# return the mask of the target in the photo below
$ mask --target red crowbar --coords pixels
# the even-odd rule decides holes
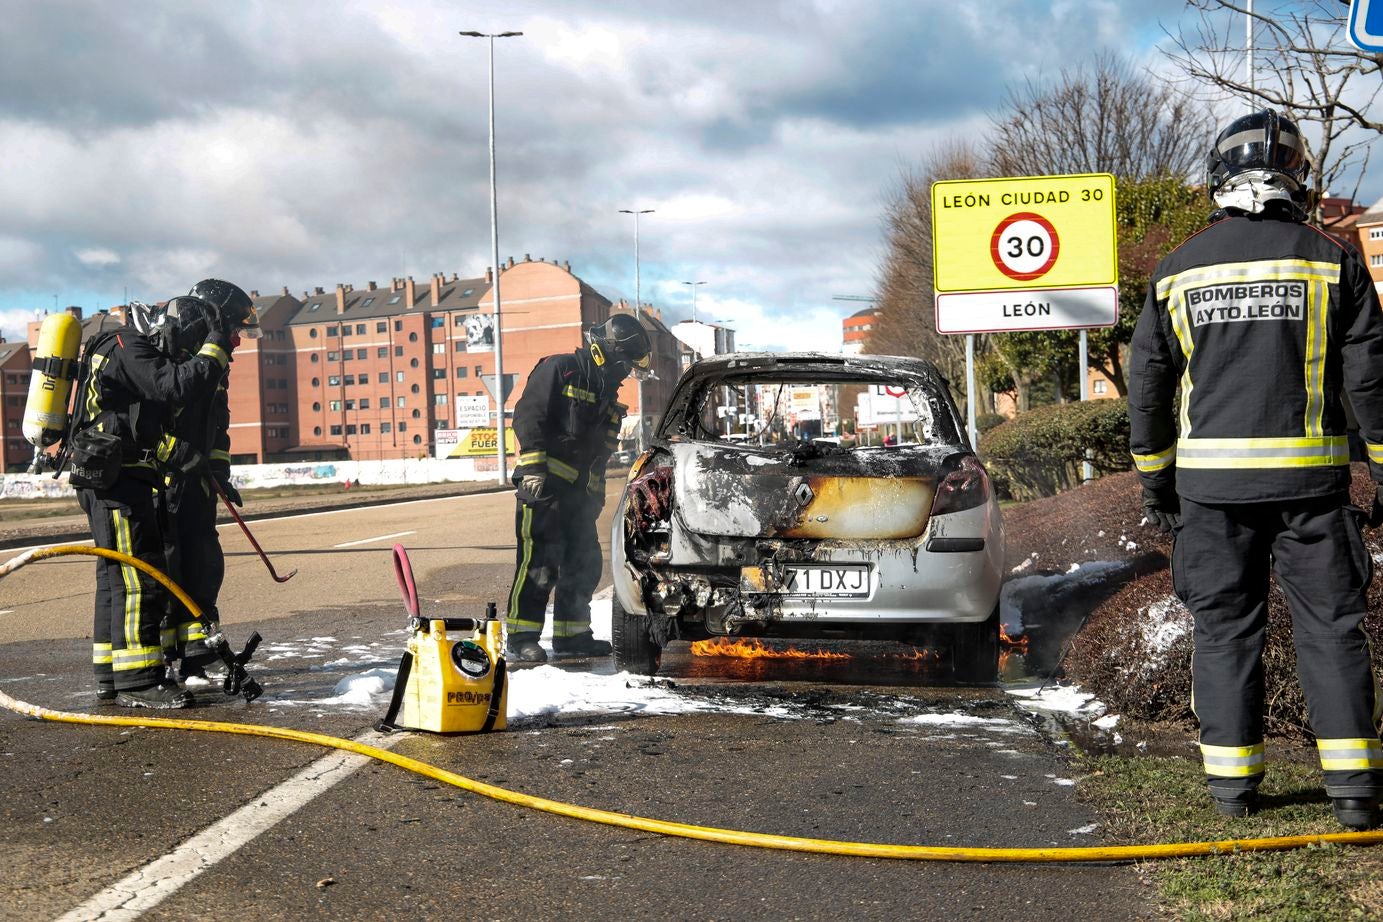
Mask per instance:
[[[283,576],[279,576],[270,560],[254,537],[217,480],[213,477],[209,479],[213,487],[232,517],[239,526],[266,566],[275,582],[285,583],[299,571],[295,569]]]

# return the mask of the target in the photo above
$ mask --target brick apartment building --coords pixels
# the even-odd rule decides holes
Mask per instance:
[[[493,274],[489,269],[484,277],[467,279],[437,273],[425,282],[399,277],[385,286],[338,284],[332,291],[317,288],[297,298],[286,289],[270,296],[251,291],[264,334],[244,341],[234,353],[230,379],[231,449],[234,463],[397,459],[431,455],[435,430],[456,427],[455,397],[487,397],[483,376],[494,374]],[[531,370],[541,357],[582,346],[585,331],[615,311],[634,313],[626,303],[614,304],[572,273],[568,264],[526,257],[521,263],[509,259],[500,272],[504,370],[511,384],[506,405],[508,418]],[[30,323],[28,345],[0,343],[0,426],[5,432],[0,462],[9,471],[28,465],[33,450],[22,438],[22,415],[40,322]],[[665,405],[678,374],[679,345],[657,313],[646,307],[638,314],[653,343],[656,381],[625,381],[619,399],[631,408],[625,438],[636,439],[640,416],[650,424]],[[115,308],[83,320],[82,339],[123,322],[123,309]],[[640,415],[640,393],[648,410]]]
[[[877,324],[877,320],[880,310],[876,307],[867,307],[852,314],[842,320],[842,344],[841,353],[855,355],[863,353],[870,333]]]
[[[1376,288],[1383,297],[1383,197],[1355,219],[1354,224],[1358,231],[1359,246],[1365,262],[1374,280]]]

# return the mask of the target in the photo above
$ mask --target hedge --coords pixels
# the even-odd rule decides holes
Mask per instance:
[[[1081,463],[1088,457],[1097,475],[1128,470],[1131,464],[1128,441],[1129,422],[1126,399],[1121,398],[1053,405],[1029,411],[984,433],[980,440],[980,452],[1001,497],[1023,500],[1053,495],[1081,484]]]

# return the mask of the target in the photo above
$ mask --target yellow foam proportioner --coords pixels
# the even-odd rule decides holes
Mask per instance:
[[[485,618],[423,618],[409,560],[402,545],[393,546],[396,577],[408,608],[410,636],[400,665],[389,709],[377,726],[380,731],[402,729],[444,733],[479,733],[506,728],[507,678],[503,631],[494,602],[488,604]]]

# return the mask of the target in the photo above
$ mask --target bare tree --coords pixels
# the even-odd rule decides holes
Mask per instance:
[[[1233,98],[1261,107],[1283,110],[1304,129],[1314,165],[1312,184],[1317,201],[1348,174],[1357,169],[1361,181],[1370,146],[1383,131],[1383,122],[1367,114],[1383,88],[1383,55],[1362,52],[1347,41],[1347,6],[1337,0],[1268,4],[1260,1],[1252,11],[1240,0],[1186,0],[1199,14],[1198,22],[1171,36],[1174,44],[1167,56],[1209,100]],[[1245,65],[1244,26],[1248,17],[1252,19],[1254,38],[1252,80]],[[1358,193],[1358,179],[1350,196]]]
[[[983,175],[983,158],[977,149],[961,142],[939,147],[919,168],[903,171],[898,187],[888,203],[885,218],[888,249],[877,291],[879,315],[865,345],[870,352],[918,356],[932,361],[951,383],[965,380],[965,348],[963,338],[936,332],[932,236],[931,187],[935,180],[977,178]]]
[[[1159,175],[1187,176],[1202,164],[1210,125],[1205,108],[1170,84],[1146,77],[1117,56],[1099,55],[1083,67],[1063,70],[1051,86],[1028,82],[1019,90],[1011,88],[1002,111],[992,118],[990,165],[994,176],[1028,176],[1099,172],[1113,173],[1122,180],[1136,180]]]

